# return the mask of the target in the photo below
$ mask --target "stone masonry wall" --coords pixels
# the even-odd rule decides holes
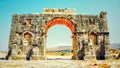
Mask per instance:
[[[9,44],[9,53],[7,56],[7,58],[16,59],[46,59],[46,54],[45,56],[46,48],[46,34],[45,29],[48,22],[55,18],[64,18],[69,20],[73,24],[75,29],[73,35],[76,37],[72,40],[77,42],[72,46],[75,46],[74,52],[76,53],[72,55],[75,55],[78,59],[82,60],[83,59],[104,59],[109,57],[109,51],[108,53],[110,43],[109,40],[109,34],[107,24],[106,14],[108,14],[104,11],[103,10],[100,14],[96,15],[90,15],[76,14],[74,10],[65,8],[65,9],[52,9],[48,11],[48,9],[44,9],[44,12],[41,14],[14,14],[12,17],[12,22],[10,35]],[[52,11],[54,10],[54,12]],[[58,10],[60,11],[57,11]],[[70,11],[67,11],[68,10]]]

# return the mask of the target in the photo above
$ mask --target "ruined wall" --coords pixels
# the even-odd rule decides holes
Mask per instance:
[[[75,35],[76,34],[77,43],[76,43],[79,57],[81,57],[82,54],[84,57],[84,59],[106,59],[104,58],[108,59],[110,57],[109,52],[109,44],[110,46],[109,38],[109,34],[107,25],[106,12],[104,11],[103,10],[100,14],[96,15],[80,15],[78,14],[77,16],[75,28],[76,27]]]
[[[21,58],[22,59],[45,59],[46,39],[46,30],[45,32],[46,24],[50,21],[55,18],[64,18],[70,21],[74,25],[74,29],[75,29],[73,33],[72,34],[74,35],[73,42],[73,52],[74,50],[73,58],[77,59],[87,59],[96,58],[96,55],[98,55],[97,58],[100,59],[102,55],[103,59],[104,58],[108,56],[108,49],[110,44],[109,39],[109,34],[107,24],[106,16],[106,12],[104,11],[97,15],[88,15],[76,14],[74,10],[69,9],[69,12],[68,9],[51,9],[53,10],[44,9],[44,12],[41,14],[14,14],[12,17],[12,21],[10,37],[9,44],[9,49],[11,53],[10,56],[13,59],[18,59],[17,57]],[[78,58],[75,58],[76,57]]]

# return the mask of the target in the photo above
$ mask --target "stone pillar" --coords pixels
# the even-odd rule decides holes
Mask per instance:
[[[77,48],[76,50],[76,37],[75,36],[71,37],[73,38],[73,54],[72,59],[77,59],[76,52]]]
[[[105,59],[111,59],[111,55],[109,49],[110,51],[110,45],[109,34],[108,34],[106,35],[105,36]]]
[[[109,59],[110,57],[110,55],[109,48],[110,44],[108,39],[109,37],[108,33],[109,34],[108,32],[99,32],[98,35],[98,46],[101,46],[99,48],[99,52],[97,51],[96,53],[98,61],[99,60]]]
[[[44,37],[43,41],[44,45],[43,44],[44,52],[44,59],[48,59],[46,57],[46,36],[47,38],[46,33],[44,33]]]
[[[76,33],[77,35],[76,36],[77,38],[76,42],[77,40],[76,45],[77,49],[76,47],[77,50],[76,55],[77,55],[77,59],[82,60],[84,60],[85,52],[85,41],[83,37],[84,37],[84,32],[80,32]]]

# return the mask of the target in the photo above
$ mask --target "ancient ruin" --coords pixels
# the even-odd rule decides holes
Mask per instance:
[[[11,31],[9,41],[9,51],[7,57],[6,55],[6,59],[21,59],[30,60],[35,59],[42,60],[46,59],[46,41],[47,33],[48,29],[54,25],[59,24],[65,25],[67,27],[71,30],[73,43],[73,55],[72,59],[84,60],[85,59],[96,59],[100,60],[103,59],[107,59],[110,57],[109,50],[110,43],[109,40],[109,34],[108,30],[106,14],[107,14],[106,11],[102,11],[101,13],[97,15],[81,14],[77,14],[75,10],[76,9],[70,9],[66,8],[62,9],[49,8],[45,8],[42,13],[38,14],[15,14],[12,16],[12,20]]]

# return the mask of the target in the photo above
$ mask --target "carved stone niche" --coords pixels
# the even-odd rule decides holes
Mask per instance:
[[[91,44],[96,45],[97,38],[96,40],[96,38],[97,36],[95,32],[92,31],[89,33],[89,37]]]
[[[27,31],[23,33],[23,45],[26,46],[31,45],[31,41],[33,34],[31,32]]]

